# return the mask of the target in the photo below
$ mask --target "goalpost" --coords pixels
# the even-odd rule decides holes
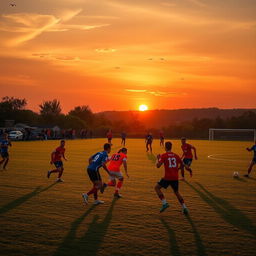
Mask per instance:
[[[209,131],[209,140],[250,140],[256,140],[256,129],[224,129],[210,128]]]

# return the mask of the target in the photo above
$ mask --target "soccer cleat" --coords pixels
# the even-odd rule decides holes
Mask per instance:
[[[82,194],[82,198],[83,198],[85,204],[88,204],[88,200],[89,198],[87,194]]]
[[[48,171],[47,174],[47,178],[50,178],[51,171]]]
[[[95,200],[93,204],[95,205],[104,204],[104,201],[99,200]]]
[[[166,210],[169,206],[169,205],[170,204],[167,203],[163,204],[160,210],[160,213]]]
[[[65,181],[60,178],[59,178],[55,181],[58,182],[63,182]]]
[[[117,198],[122,198],[122,195],[118,193],[114,193],[114,197]]]
[[[246,174],[243,176],[249,178],[249,176],[250,175]]]
[[[105,183],[101,186],[100,191],[102,193],[104,193],[104,191],[107,186],[107,184]]]
[[[185,215],[188,215],[189,213],[188,207],[187,209],[186,207],[182,209],[182,213]]]

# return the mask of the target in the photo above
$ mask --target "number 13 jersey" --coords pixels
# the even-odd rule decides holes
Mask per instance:
[[[159,160],[159,162],[164,164],[165,168],[165,174],[163,178],[166,180],[170,180],[175,181],[179,179],[178,171],[179,171],[180,166],[182,163],[182,161],[180,157],[176,154],[172,152],[167,152],[163,154],[162,154]]]

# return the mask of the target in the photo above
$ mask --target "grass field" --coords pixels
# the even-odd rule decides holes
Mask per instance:
[[[49,158],[51,151],[58,146],[58,141],[22,142],[14,142],[10,152],[11,159],[7,171],[0,171],[0,255],[10,256],[15,255],[19,256],[40,255],[64,256],[97,255],[103,256],[132,255],[176,255],[210,255],[215,256],[256,255],[256,175],[254,171],[252,177],[248,179],[241,177],[245,172],[252,155],[244,149],[252,143],[243,142],[188,141],[197,147],[199,160],[193,162],[194,177],[190,178],[186,174],[186,182],[180,182],[180,190],[190,211],[189,216],[184,216],[181,212],[180,206],[170,189],[164,192],[171,206],[164,213],[158,214],[161,204],[154,191],[154,185],[162,177],[163,169],[155,169],[155,154],[163,152],[156,140],[154,143],[154,155],[146,154],[144,140],[132,139],[127,141],[130,179],[126,179],[122,191],[123,199],[113,200],[113,188],[108,188],[100,198],[105,201],[105,205],[92,206],[92,199],[87,207],[83,204],[81,193],[86,191],[92,186],[85,172],[89,156],[100,150],[105,140],[101,139],[83,140],[66,141],[66,155],[69,162],[65,162],[64,183],[55,183],[56,176],[52,175],[50,179],[46,179],[46,171],[50,169]],[[180,141],[173,141],[174,145],[173,151],[180,154]],[[120,140],[114,139],[112,152],[118,151]],[[234,171],[239,171],[241,179],[234,179],[232,175]],[[107,179],[105,172],[101,170],[103,178]]]

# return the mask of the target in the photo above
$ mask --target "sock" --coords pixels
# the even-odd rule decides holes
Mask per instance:
[[[162,199],[162,203],[163,205],[167,203],[166,199]]]
[[[95,193],[96,191],[97,193],[97,188],[95,187],[93,187],[87,194],[88,196]]]
[[[96,192],[98,192],[96,188],[96,191],[94,193],[94,199],[97,200],[98,198],[98,193]]]
[[[158,195],[160,200],[161,200],[161,201],[165,199],[164,195],[163,194],[159,194],[161,195]]]
[[[117,184],[116,189],[117,190],[119,191],[121,188],[123,184],[123,181],[119,180]]]
[[[110,180],[107,185],[110,186],[115,186],[115,181],[111,180]]]
[[[185,203],[182,203],[182,207],[183,209],[187,207],[186,206]]]
[[[60,179],[63,173],[63,170],[59,171],[58,179],[59,178]]]

